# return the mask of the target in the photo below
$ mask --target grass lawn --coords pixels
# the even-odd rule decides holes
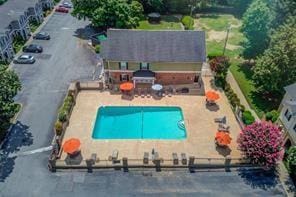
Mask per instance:
[[[249,66],[238,61],[232,61],[232,63],[230,67],[230,71],[231,71],[238,84],[239,85],[241,90],[245,96],[252,109],[256,112],[260,119],[261,118],[262,118],[264,114],[265,113],[274,109],[277,109],[279,105],[280,101],[279,99],[277,102],[273,101],[267,101],[269,100],[256,93],[256,89],[252,81],[252,75],[253,75],[252,71]]]
[[[158,24],[151,24],[147,21],[149,20],[143,20],[139,22],[139,27],[138,25],[137,29],[152,30],[164,30],[168,29],[177,30],[181,30],[182,28],[180,21],[178,18],[170,15],[165,15],[167,16],[162,16],[162,19],[160,23]]]
[[[252,81],[252,77],[253,73],[250,67],[242,64],[243,60],[238,60],[237,56],[238,57],[243,49],[242,44],[245,39],[244,35],[240,32],[241,25],[241,21],[233,16],[226,14],[212,14],[208,15],[203,15],[198,19],[196,19],[196,24],[198,29],[202,29],[206,31],[207,35],[207,55],[222,55],[226,36],[226,31],[228,26],[231,25],[229,37],[225,53],[225,55],[230,57],[231,66],[230,70],[235,78],[251,108],[255,111],[260,118],[264,115],[264,113],[272,110],[273,109],[277,109],[280,101],[276,102],[272,101],[268,101],[268,99],[264,98],[256,93],[256,89]]]

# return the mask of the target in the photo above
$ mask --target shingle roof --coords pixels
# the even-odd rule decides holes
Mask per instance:
[[[288,86],[284,87],[285,91],[293,98],[296,99],[296,83],[292,84]]]
[[[169,30],[157,31],[133,30],[113,29],[107,30],[107,40],[102,43],[102,58],[112,61],[123,61],[146,62],[205,62],[206,58],[205,31],[173,31]]]
[[[4,33],[3,32],[13,20],[15,20],[19,19],[20,15],[23,15],[26,10],[30,7],[32,7],[40,0],[9,0],[0,6],[0,32]]]

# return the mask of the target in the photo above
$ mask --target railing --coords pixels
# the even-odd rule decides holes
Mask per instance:
[[[228,169],[234,167],[248,166],[252,166],[249,160],[241,158],[232,158],[228,157],[224,158],[201,158],[192,156],[185,159],[164,159],[160,158],[152,160],[136,159],[129,159],[125,157],[121,159],[115,160],[104,159],[102,160],[95,158],[76,160],[67,159],[63,160],[57,159],[49,160],[49,167],[50,171],[54,172],[60,169],[83,169],[91,172],[96,169],[105,169],[109,168],[126,170],[130,169],[139,168],[155,168],[156,170],[165,169],[180,168],[192,170],[202,169],[219,168],[223,168]]]

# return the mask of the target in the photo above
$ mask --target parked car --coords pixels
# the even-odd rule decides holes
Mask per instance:
[[[43,48],[39,45],[33,44],[28,45],[23,47],[23,52],[40,53],[41,53],[43,52]]]
[[[33,39],[44,40],[50,40],[50,35],[46,32],[40,32],[36,34],[33,36]]]
[[[71,8],[74,6],[70,3],[68,2],[63,2],[60,6],[60,7]]]
[[[15,59],[14,58],[14,63],[21,64],[32,64],[36,61],[35,60],[34,56],[28,55],[22,55],[20,56]]]
[[[67,13],[69,12],[69,9],[61,6],[57,7],[55,10],[56,12]]]

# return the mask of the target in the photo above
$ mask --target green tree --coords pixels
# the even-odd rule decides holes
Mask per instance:
[[[10,119],[17,113],[18,108],[13,99],[14,97],[20,89],[21,85],[18,77],[13,71],[5,69],[0,69],[0,121],[0,138],[2,138],[7,130],[10,123]]]
[[[283,25],[276,30],[272,36],[269,48],[264,52],[263,56],[258,59],[254,68],[253,69],[254,72],[253,79],[254,82],[259,91],[266,92],[270,93],[279,94],[283,93],[283,87],[293,83],[296,81],[296,24],[296,18],[291,18],[288,23]]]
[[[132,28],[137,26],[141,16],[142,16],[143,9],[141,4],[137,2],[125,0],[72,0],[74,8],[72,14],[79,19],[84,19],[88,18],[96,28],[97,27],[105,29],[110,28]]]
[[[164,10],[164,4],[163,0],[140,0],[141,4],[143,5],[144,11],[145,13],[158,12],[163,12]]]
[[[260,0],[255,0],[250,6],[245,13],[243,17],[243,20],[242,31],[248,40],[244,43],[243,57],[247,59],[251,59],[255,58],[259,55],[262,54],[267,47],[269,42],[269,32],[271,24],[272,19],[272,15],[270,10],[266,3]]]
[[[288,151],[288,155],[287,160],[290,172],[292,175],[296,175],[296,146],[291,146],[293,147],[290,147]]]

